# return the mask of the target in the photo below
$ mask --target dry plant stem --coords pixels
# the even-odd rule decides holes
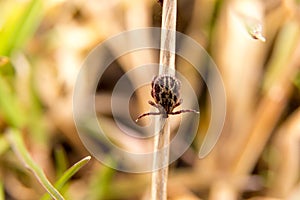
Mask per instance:
[[[270,197],[271,196],[285,198],[291,193],[293,188],[296,184],[299,176],[300,167],[299,160],[299,152],[300,130],[300,106],[289,118],[281,127],[277,132],[275,139],[273,142],[272,147],[278,154],[278,158],[273,161],[271,171],[273,169],[272,184],[269,190]]]
[[[299,69],[300,44],[300,40],[298,38],[297,46],[294,52],[291,57],[290,62],[285,66],[284,70],[281,75],[268,91],[261,101],[254,119],[253,125],[254,124],[256,125],[251,132],[247,141],[237,158],[234,164],[235,164],[234,171],[238,174],[245,174],[250,172],[259,156],[263,150],[264,146],[269,138],[273,128],[278,120],[291,93],[292,89],[292,83],[291,81]]]
[[[153,172],[152,177],[152,189],[151,193],[152,195],[152,199],[166,200],[167,198],[167,186],[168,174],[169,152],[169,146],[168,148],[170,137],[170,124],[168,119],[165,120],[160,117],[157,124],[161,125],[163,123],[162,127],[158,134],[155,138],[155,145],[154,164],[153,168],[161,168]],[[161,150],[161,154],[157,152]],[[160,128],[159,126],[155,129]]]
[[[152,181],[151,196],[153,200],[167,200],[167,184],[168,174],[169,152],[170,128],[169,119],[164,119],[160,117],[156,119],[155,124],[156,134],[159,130],[159,134],[155,136],[154,145],[154,150],[153,167],[154,171],[152,175]],[[159,75],[166,74],[175,75],[175,51],[176,29],[176,20],[177,4],[177,0],[164,0],[163,4],[162,13],[162,24],[160,54],[160,62]],[[158,170],[154,169],[161,168]],[[158,152],[161,151],[161,153]]]
[[[177,0],[165,0],[163,4],[162,19],[161,30],[162,28],[161,36],[160,57],[160,65],[159,74],[168,74],[175,75],[175,60],[176,28],[176,22],[177,4]]]
[[[228,184],[228,182],[223,180],[219,180],[221,181],[218,181],[212,185],[209,200],[220,200],[224,199],[229,200],[229,199],[233,200],[234,199],[238,199],[237,194],[235,190],[235,189],[232,184]]]

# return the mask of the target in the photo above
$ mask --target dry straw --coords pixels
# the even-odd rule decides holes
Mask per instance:
[[[154,152],[155,150],[153,169],[157,169],[157,167],[163,167],[158,170],[155,170],[152,175],[152,182],[151,195],[153,200],[167,200],[167,184],[168,174],[169,152],[169,148],[163,148],[169,146],[170,134],[170,127],[169,118],[164,118],[161,116],[158,118],[156,118],[155,131],[160,133],[155,137],[154,146]],[[161,37],[160,56],[160,60],[159,75],[167,74],[175,76],[175,56],[176,30],[176,24],[177,2],[176,0],[164,0],[163,5],[162,12]],[[160,149],[163,150],[162,153],[158,153]]]

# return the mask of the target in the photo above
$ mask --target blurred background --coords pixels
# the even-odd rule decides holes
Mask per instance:
[[[187,200],[202,199],[222,200],[239,199],[271,200],[280,199],[300,199],[300,70],[300,0],[227,0],[178,0],[177,30],[191,37],[204,47],[218,66],[223,79],[227,97],[227,112],[223,130],[220,139],[211,153],[203,159],[198,159],[198,152],[210,121],[210,104],[209,95],[205,84],[184,59],[176,58],[176,69],[187,77],[199,98],[201,117],[198,133],[192,145],[170,168],[168,184],[168,199],[183,199]],[[79,139],[72,116],[72,96],[77,74],[85,58],[91,50],[104,40],[123,31],[147,27],[160,27],[162,11],[159,3],[154,0],[70,0],[0,0],[0,199],[32,200],[37,199],[51,199],[46,194],[47,184],[38,176],[41,169],[66,199],[127,199],[149,199],[151,180],[151,173],[133,174],[116,171],[103,165],[93,158],[83,166],[73,165],[89,154]],[[141,64],[158,62],[159,51],[139,51],[120,58],[106,71],[106,79],[100,80],[96,98],[96,109],[115,140],[119,130],[113,122],[110,106],[110,96],[115,83],[124,73]],[[136,93],[133,100],[135,106],[130,107],[133,120],[141,113],[150,109],[147,101],[151,99],[149,86]],[[77,172],[67,178],[62,178],[66,171],[73,166]],[[137,148],[151,148],[151,144],[128,144]],[[126,144],[126,137],[122,137],[121,143]],[[65,184],[56,185],[61,178]]]

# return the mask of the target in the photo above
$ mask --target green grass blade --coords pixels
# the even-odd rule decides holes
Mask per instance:
[[[109,167],[103,166],[103,168],[96,173],[94,179],[94,181],[91,187],[91,192],[89,198],[90,199],[94,200],[97,199],[105,199],[109,193],[111,185],[112,180],[116,172],[115,170]]]
[[[63,187],[71,177],[81,169],[84,165],[88,163],[91,158],[92,157],[88,156],[84,158],[76,163],[66,171],[54,185],[59,190],[63,188]],[[49,198],[49,196],[47,195],[45,195],[40,199],[44,200],[48,200]]]
[[[1,134],[0,137],[0,156],[6,152],[6,150],[10,149],[9,148],[9,144],[5,137]]]
[[[15,129],[9,129],[7,133],[7,137],[9,142],[12,147],[13,150],[19,158],[30,171],[32,171],[36,178],[52,197],[57,200],[64,200],[64,198],[50,182],[47,178],[42,169],[34,162],[26,148],[24,144],[23,140],[21,136],[21,132]]]
[[[299,91],[300,89],[300,70],[297,74],[295,79],[294,80],[294,84],[298,89]]]
[[[2,181],[0,181],[0,200],[5,200],[4,187]]]
[[[93,200],[100,199],[108,199],[106,198],[110,197],[110,191],[112,191],[112,182],[113,178],[116,173],[116,172],[113,167],[102,166],[99,170],[96,171],[92,179],[91,184],[89,187],[90,189],[90,191],[87,199]],[[114,161],[109,157],[107,157],[105,162],[108,163],[109,163],[110,166],[114,166],[116,165]]]
[[[54,154],[56,166],[56,177],[61,177],[63,174],[67,169],[68,164],[65,151],[64,150],[60,145],[59,147],[54,149]]]
[[[88,163],[91,158],[91,156],[88,156],[84,158],[83,159],[76,163],[64,173],[61,177],[55,184],[55,185],[58,189],[62,188],[63,185],[77,172],[86,164]]]
[[[24,5],[22,4],[17,4],[11,12],[6,21],[0,33],[0,39],[1,43],[0,48],[0,55],[9,56],[12,52],[14,50],[21,47],[26,42],[28,38],[30,38],[36,29],[41,19],[42,13],[42,0],[33,0]]]
[[[12,126],[15,127],[19,128],[23,126],[25,122],[25,118],[18,103],[16,96],[12,90],[12,89],[8,82],[4,77],[0,75],[0,115],[2,115],[7,123]]]
[[[290,57],[296,46],[298,40],[300,36],[300,29],[297,21],[290,21],[283,26],[277,38],[275,45],[273,49],[272,56],[268,65],[266,68],[267,70],[265,74],[265,77],[263,85],[263,90],[266,91],[273,85],[282,74],[282,71],[286,69],[284,67],[290,58]]]
[[[8,78],[8,77],[11,78],[15,75],[15,70],[12,65],[9,58],[5,56],[0,56],[0,74]]]

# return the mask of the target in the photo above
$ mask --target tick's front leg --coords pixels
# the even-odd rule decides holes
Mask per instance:
[[[156,112],[147,112],[149,113],[145,113],[139,116],[138,117],[135,121],[138,122],[139,120],[140,119],[146,116],[153,115],[159,115],[162,113]]]
[[[173,107],[173,109],[181,105],[183,101],[183,99],[180,99]]]
[[[198,114],[199,114],[199,111],[194,110],[190,109],[183,109],[185,110],[181,110],[174,112],[168,113],[171,115],[175,115],[183,113],[192,112]]]
[[[152,106],[158,109],[159,109],[159,105],[158,105],[152,101],[149,100],[148,103]]]

